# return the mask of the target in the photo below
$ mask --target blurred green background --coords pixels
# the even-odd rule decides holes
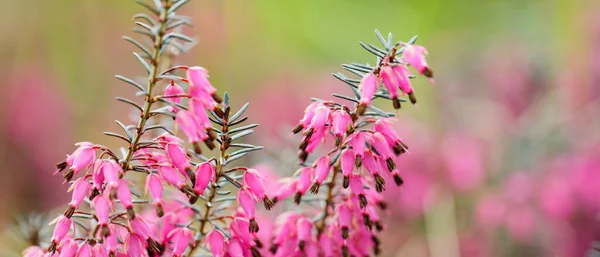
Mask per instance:
[[[177,63],[205,66],[210,72],[212,82],[221,92],[230,91],[234,105],[251,101],[251,118],[263,124],[253,139],[275,150],[283,147],[278,132],[293,127],[310,96],[326,97],[328,92],[348,90],[328,74],[340,71],[340,63],[375,61],[359,46],[358,41],[377,42],[373,29],[393,33],[396,40],[408,40],[414,35],[419,35],[418,43],[426,46],[430,54],[427,60],[436,73],[436,85],[431,85],[422,78],[414,82],[419,100],[419,108],[402,108],[399,118],[415,125],[408,129],[428,141],[432,150],[448,135],[456,132],[485,142],[485,181],[477,189],[455,194],[457,198],[437,201],[433,208],[456,208],[460,219],[469,219],[473,210],[478,197],[491,188],[498,188],[513,171],[531,170],[540,174],[547,160],[561,155],[590,154],[592,159],[600,156],[587,150],[599,139],[598,99],[600,94],[600,2],[591,0],[550,0],[360,1],[354,0],[338,1],[193,0],[182,13],[191,16],[194,26],[185,32],[198,40],[197,46],[177,59]],[[114,73],[133,77],[143,71],[131,53],[134,47],[121,39],[121,35],[132,35],[132,14],[145,10],[129,0],[35,0],[5,1],[0,5],[0,76],[3,80],[0,123],[0,227],[5,227],[14,216],[32,211],[46,211],[63,203],[69,197],[59,177],[51,177],[55,163],[73,149],[72,144],[79,141],[105,142],[110,146],[118,146],[118,141],[102,136],[102,131],[117,129],[112,119],[126,120],[131,116],[128,108],[114,101],[114,96],[131,96],[134,90],[113,78]],[[398,224],[406,236],[388,240],[384,256],[458,256],[454,253],[446,255],[443,249],[453,249],[465,256],[550,256],[557,252],[538,242],[523,244],[495,236],[490,244],[513,250],[497,251],[498,247],[478,255],[469,255],[442,240],[432,239],[423,223],[432,217],[426,215],[410,224]],[[577,248],[575,256],[585,252],[585,242]],[[433,180],[445,185],[444,177],[435,175]],[[436,224],[446,225],[443,220],[435,218]],[[419,139],[411,147],[419,148]],[[597,236],[596,229],[588,232]]]

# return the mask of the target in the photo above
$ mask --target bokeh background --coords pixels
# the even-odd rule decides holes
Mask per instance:
[[[267,146],[267,150],[250,160],[251,164],[264,163],[283,175],[293,172],[295,142],[287,136],[311,96],[326,98],[332,92],[348,92],[348,88],[329,75],[340,70],[340,63],[375,61],[358,45],[358,41],[378,42],[372,30],[394,33],[396,39],[407,40],[418,34],[418,42],[428,48],[437,83],[433,85],[420,78],[414,82],[419,102],[418,108],[406,105],[399,113],[402,135],[411,148],[411,155],[401,157],[400,164],[406,183],[402,189],[388,189],[390,210],[384,215],[388,228],[385,236],[383,256],[593,256],[594,240],[600,239],[600,34],[600,2],[591,0],[409,1],[306,0],[300,1],[234,0],[194,0],[183,12],[192,17],[195,27],[186,31],[198,40],[197,47],[177,59],[178,63],[200,65],[209,69],[215,86],[231,93],[233,106],[251,102],[250,118],[262,125],[250,141]],[[113,100],[118,95],[132,96],[134,90],[113,78],[114,74],[133,76],[143,71],[130,53],[135,49],[120,38],[123,34],[131,35],[132,15],[143,10],[130,0],[28,0],[24,1],[3,1],[0,10],[0,71],[2,99],[0,105],[0,229],[9,228],[16,217],[32,212],[46,212],[63,205],[69,198],[59,176],[53,178],[54,165],[73,149],[73,143],[80,141],[102,142],[117,147],[119,142],[101,135],[103,131],[117,130],[113,119],[128,120],[131,109]]]

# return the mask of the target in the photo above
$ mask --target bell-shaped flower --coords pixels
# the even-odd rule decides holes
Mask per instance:
[[[359,85],[360,97],[360,101],[359,103],[364,106],[366,106],[370,105],[373,97],[374,96],[378,86],[379,86],[380,81],[378,77],[373,73],[369,73],[362,77],[360,84]]]
[[[424,75],[429,78],[433,78],[433,73],[430,69],[425,59],[425,55],[427,54],[427,50],[423,46],[417,45],[404,45],[404,51],[402,57],[403,61],[409,64],[417,70],[420,74]]]
[[[198,164],[196,168],[196,182],[195,180],[194,190],[197,194],[202,195],[209,184],[211,180],[214,176],[215,172],[214,166],[212,165],[208,162],[204,162],[199,164]]]
[[[212,253],[214,257],[224,257],[226,252],[225,251],[225,236],[218,230],[213,230],[207,234],[206,237],[206,244],[210,247],[211,253]]]

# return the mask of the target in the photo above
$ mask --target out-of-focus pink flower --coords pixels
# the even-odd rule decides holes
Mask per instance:
[[[68,239],[63,241],[61,247],[59,248],[60,252],[60,253],[59,257],[75,257],[76,254],[78,249],[78,243],[71,239]]]
[[[531,239],[534,235],[536,227],[536,218],[534,212],[531,208],[524,206],[516,208],[513,208],[509,213],[506,220],[506,225],[509,232],[513,238],[522,241],[527,241]]]
[[[374,96],[378,86],[380,82],[378,77],[373,73],[369,73],[362,77],[359,87],[359,90],[361,94],[360,100],[360,104],[366,106],[370,105],[373,97]]]
[[[507,211],[507,208],[505,203],[499,195],[493,194],[489,194],[482,197],[477,205],[476,210],[476,217],[477,221],[482,228],[487,229],[494,229],[501,225],[504,222]]]
[[[206,243],[210,248],[212,254],[216,257],[224,257],[225,255],[225,236],[218,230],[213,230],[207,234],[206,239]]]
[[[549,176],[545,176],[539,191],[539,203],[545,214],[554,219],[564,219],[575,212],[575,204],[573,200],[574,199],[570,185],[564,181],[571,179],[555,175],[551,175]]]
[[[475,139],[467,136],[453,135],[444,139],[442,143],[442,157],[445,163],[444,167],[448,170],[450,181],[454,187],[462,191],[467,191],[475,189],[482,184],[485,178],[483,160],[483,148],[479,142]]]
[[[86,243],[83,243],[80,247],[77,253],[77,256],[80,257],[92,257],[92,246]]]

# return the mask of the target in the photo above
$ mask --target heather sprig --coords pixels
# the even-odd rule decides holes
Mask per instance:
[[[277,218],[275,236],[271,242],[270,251],[275,256],[355,256],[370,256],[371,249],[376,256],[381,252],[380,241],[377,235],[384,227],[376,209],[385,209],[387,205],[380,194],[391,181],[400,187],[404,182],[396,165],[397,156],[408,152],[408,147],[396,133],[394,114],[386,112],[372,105],[373,100],[379,98],[391,100],[394,108],[399,109],[406,100],[399,97],[401,92],[408,96],[410,102],[415,105],[417,100],[410,80],[414,78],[407,66],[412,66],[418,73],[427,77],[433,82],[433,74],[425,60],[426,49],[415,44],[416,36],[406,43],[393,43],[391,32],[386,39],[376,30],[376,34],[385,49],[379,48],[371,44],[360,43],[362,47],[377,57],[376,65],[352,63],[341,66],[360,78],[352,79],[341,73],[332,74],[350,86],[354,96],[332,94],[337,98],[349,101],[351,105],[314,98],[312,103],[305,109],[305,114],[293,131],[302,135],[298,156],[301,162],[301,167],[292,179],[286,181],[272,199],[277,202],[292,196],[294,203],[321,201],[322,205],[317,208],[308,206],[299,212],[287,212]],[[334,140],[334,148],[319,156],[312,163],[307,161],[320,145],[330,138]],[[303,200],[307,190],[317,196]],[[324,186],[326,193],[318,195]]]
[[[36,245],[24,250],[23,255],[28,257],[41,256],[186,256],[202,252],[224,257],[225,252],[235,257],[241,254],[259,255],[255,233],[260,230],[255,218],[255,202],[262,202],[267,210],[274,205],[267,196],[263,185],[264,177],[259,171],[240,166],[231,167],[231,163],[262,147],[239,143],[240,139],[251,134],[256,124],[242,125],[249,118],[244,116],[248,103],[234,113],[229,103],[229,96],[226,92],[222,100],[210,82],[207,70],[199,66],[170,65],[175,51],[189,50],[180,42],[192,42],[191,38],[180,33],[182,25],[189,24],[189,18],[174,13],[190,0],[154,0],[154,6],[138,0],[151,14],[136,14],[134,18],[138,27],[133,30],[150,40],[147,45],[129,37],[123,37],[140,51],[132,53],[147,73],[146,86],[136,80],[118,75],[116,77],[139,90],[136,95],[143,97],[143,103],[122,97],[116,99],[134,107],[139,114],[137,125],[128,125],[120,121],[115,122],[123,129],[122,133],[104,132],[109,136],[122,140],[128,145],[120,149],[120,155],[106,146],[89,142],[76,143],[77,149],[58,165],[55,174],[61,173],[70,186],[72,198],[63,214],[54,219],[54,230],[47,246]],[[146,186],[136,184],[140,173]],[[153,135],[152,130],[162,129],[164,134]],[[210,150],[203,152],[201,142]],[[187,144],[177,134],[183,134]]]

